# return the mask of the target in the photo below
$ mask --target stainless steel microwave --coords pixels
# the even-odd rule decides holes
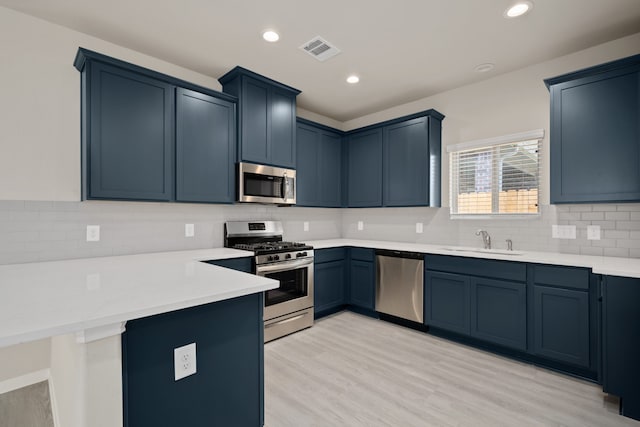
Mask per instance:
[[[296,203],[296,170],[240,162],[238,165],[238,201],[260,203],[286,205],[292,205]]]

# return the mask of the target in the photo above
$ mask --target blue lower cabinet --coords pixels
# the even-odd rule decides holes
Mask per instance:
[[[345,296],[345,289],[346,263],[345,259],[322,263],[316,263],[314,267],[314,314],[317,316],[343,307],[346,301]]]
[[[124,427],[151,426],[223,426],[254,427],[263,425],[264,391],[263,297],[260,293],[129,321],[122,339],[123,386]],[[197,372],[178,381],[174,380],[174,349],[196,342]]]
[[[524,351],[527,347],[527,310],[526,283],[511,282],[481,278],[471,278],[471,335],[482,340]]]
[[[352,259],[350,263],[350,292],[349,301],[351,305],[367,310],[375,311],[375,266],[374,262]]]
[[[589,295],[587,291],[557,288],[545,286],[533,285],[533,323],[534,336],[533,353],[539,356],[585,368],[590,368],[590,346]]]
[[[426,325],[432,326],[454,332],[469,335],[471,331],[470,316],[470,277],[457,274],[429,271],[425,271],[424,307],[424,321]]]
[[[640,279],[605,276],[603,282],[603,388],[605,392],[619,396],[621,403],[620,410],[621,414],[635,419],[640,420],[640,308],[638,303],[640,299]]]
[[[252,257],[244,257],[242,258],[236,258],[215,260],[205,261],[204,262],[215,265],[231,269],[248,273],[253,273],[253,262]]]

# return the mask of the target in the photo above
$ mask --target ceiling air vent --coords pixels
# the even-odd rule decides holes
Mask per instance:
[[[319,36],[317,36],[311,40],[301,46],[300,45],[300,49],[306,52],[313,57],[320,61],[324,61],[340,53],[340,50]]]

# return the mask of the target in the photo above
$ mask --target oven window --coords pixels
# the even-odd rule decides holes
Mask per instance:
[[[298,298],[304,297],[308,296],[308,290],[307,285],[308,281],[307,274],[307,267],[265,274],[266,277],[280,281],[280,287],[276,289],[270,290],[265,292],[265,306],[269,306]]]
[[[283,177],[278,177],[248,173],[244,173],[244,194],[250,196],[273,197],[282,198]]]

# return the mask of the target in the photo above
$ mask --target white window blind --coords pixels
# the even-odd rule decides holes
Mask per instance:
[[[540,147],[544,132],[540,130],[459,144],[447,148],[450,153],[450,202],[452,215],[530,215],[539,213]]]

